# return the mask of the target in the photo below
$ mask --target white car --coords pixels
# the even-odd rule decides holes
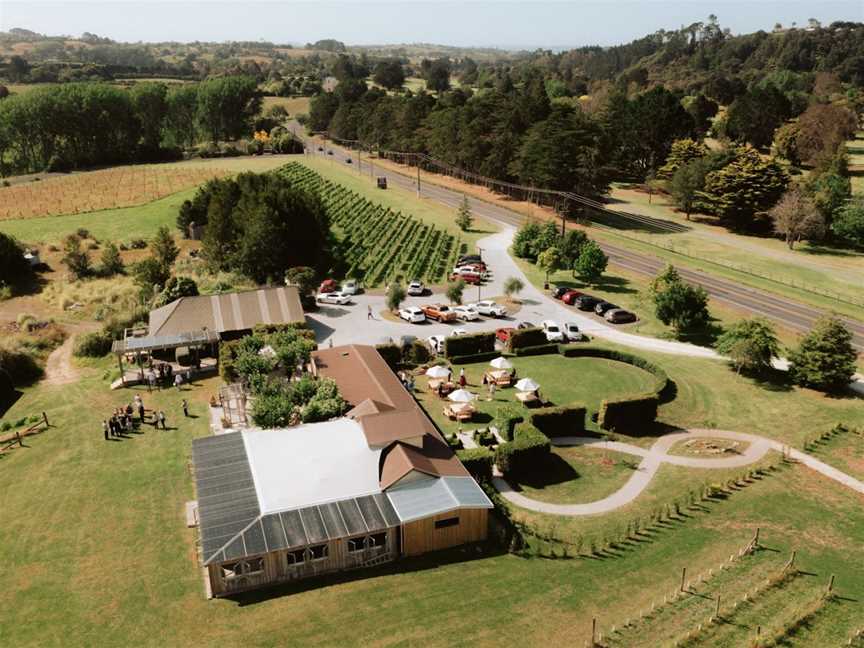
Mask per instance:
[[[411,296],[423,296],[425,293],[425,288],[422,282],[418,281],[413,281],[408,285],[407,294]]]
[[[453,312],[457,315],[457,318],[466,321],[473,321],[478,320],[480,316],[476,309],[471,306],[464,305],[462,306],[457,306],[453,308]]]
[[[449,337],[456,337],[468,335],[470,333],[466,330],[461,328],[455,328],[449,333]]]
[[[499,318],[506,316],[506,311],[502,306],[491,300],[485,300],[470,305],[476,312],[482,315]]]
[[[579,329],[577,324],[571,322],[564,325],[564,333],[568,341],[580,341],[586,339],[586,337]]]
[[[333,292],[317,294],[316,301],[320,303],[326,303],[342,305],[349,304],[351,301],[352,296],[343,292],[335,291]]]
[[[348,280],[342,284],[341,289],[341,293],[349,295],[353,295],[357,294],[358,286],[356,281],[352,280]]]
[[[552,320],[547,320],[542,322],[542,328],[546,336],[548,342],[564,342],[564,333],[558,323]]]
[[[471,266],[461,266],[459,267],[455,267],[452,272],[453,275],[463,276],[472,275],[479,275],[481,279],[485,280],[489,278],[489,273],[486,271],[480,271],[475,268]]]
[[[416,307],[407,307],[399,310],[399,317],[411,323],[421,323],[426,321],[426,316],[420,308]]]

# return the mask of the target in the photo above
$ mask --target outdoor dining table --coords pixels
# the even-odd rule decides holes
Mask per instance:
[[[493,382],[497,385],[509,386],[511,382],[511,374],[509,370],[500,370],[485,371],[487,382]]]
[[[438,392],[439,387],[442,387],[443,394],[448,394],[453,391],[457,388],[456,384],[451,382],[444,382],[441,380],[434,380],[428,380],[428,387],[429,391]]]
[[[516,392],[515,396],[518,400],[524,404],[526,404],[537,401],[539,400],[535,392]]]

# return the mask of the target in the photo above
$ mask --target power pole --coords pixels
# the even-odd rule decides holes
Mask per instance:
[[[420,161],[421,160],[417,159],[417,194],[419,198],[421,195],[421,188],[420,165]]]

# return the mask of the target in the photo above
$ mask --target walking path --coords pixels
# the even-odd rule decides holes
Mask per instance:
[[[537,512],[569,516],[580,516],[607,513],[634,501],[650,483],[662,463],[700,469],[716,469],[740,467],[757,462],[770,450],[784,452],[793,459],[848,488],[864,495],[864,483],[811,456],[773,440],[750,434],[729,431],[702,429],[693,429],[662,436],[647,450],[636,445],[587,437],[560,437],[551,440],[555,446],[592,446],[642,457],[641,462],[625,485],[614,493],[602,499],[582,504],[552,504],[531,499],[515,491],[503,477],[494,477],[492,482],[505,499],[521,507]],[[749,446],[737,456],[712,459],[670,455],[669,450],[680,441],[696,438],[720,438],[748,442]]]

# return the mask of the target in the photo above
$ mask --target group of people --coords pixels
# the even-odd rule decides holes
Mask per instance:
[[[163,410],[152,410],[152,420],[147,421],[147,411],[140,396],[136,394],[133,401],[115,409],[110,417],[102,421],[105,441],[114,438],[122,438],[135,429],[146,422],[152,423],[156,429],[167,430],[166,416]],[[188,417],[188,404],[184,398],[183,403],[184,414]],[[137,414],[137,421],[134,414]]]
[[[172,384],[179,392],[184,382],[191,384],[192,380],[192,372],[190,368],[183,372],[175,372],[173,366],[168,363],[153,363],[151,358],[149,370],[147,377],[148,390],[159,389],[163,387],[169,388]]]
[[[414,376],[410,372],[400,371],[399,370],[398,375],[399,379],[405,389],[412,393],[414,392],[415,384]]]

